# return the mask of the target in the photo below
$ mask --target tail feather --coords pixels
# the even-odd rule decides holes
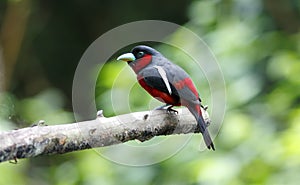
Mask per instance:
[[[202,113],[199,105],[195,105],[197,106],[187,106],[187,107],[192,114],[193,114],[196,119],[200,129],[201,134],[202,133],[204,141],[208,149],[216,150],[215,149],[214,144],[209,133],[208,128],[207,130],[207,125],[204,120],[202,116]]]
[[[208,129],[204,129],[206,130],[202,133],[203,137],[203,138],[208,149],[216,150],[215,149],[214,144],[212,140],[208,131]]]
[[[198,124],[200,128],[200,132],[202,133],[204,141],[208,149],[216,150],[215,149],[214,144],[212,140],[208,130],[206,126],[205,122],[202,116],[200,115],[197,120]]]

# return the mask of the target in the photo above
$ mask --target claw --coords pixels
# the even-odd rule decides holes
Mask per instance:
[[[202,115],[204,120],[206,124],[206,127],[210,125],[211,121],[211,118],[210,120],[209,115],[207,111],[208,107],[206,104],[205,106],[201,106]]]
[[[178,114],[178,111],[174,109],[171,108],[174,106],[169,106],[167,109],[168,114],[169,113],[173,113],[172,112],[176,114]]]
[[[178,114],[178,111],[173,109],[172,110],[173,105],[167,104],[160,106],[154,109],[155,110],[165,110],[169,113],[173,113],[171,112]]]

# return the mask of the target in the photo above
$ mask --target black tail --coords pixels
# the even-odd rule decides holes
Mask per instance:
[[[202,112],[199,105],[188,105],[190,106],[186,106],[196,119],[200,129],[201,134],[202,133],[204,141],[208,149],[216,150],[215,149],[215,148],[212,140],[210,136],[209,132],[207,128],[207,124],[205,122],[202,116]]]
[[[200,128],[200,132],[202,133],[204,141],[208,149],[216,150],[215,149],[214,144],[210,136],[208,129],[207,130],[206,125],[202,117],[203,116],[200,116],[197,121]]]

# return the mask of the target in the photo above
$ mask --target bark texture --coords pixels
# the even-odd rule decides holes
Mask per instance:
[[[137,139],[141,141],[145,141],[150,139],[155,136],[178,134],[193,133],[199,132],[197,124],[194,117],[190,113],[186,108],[178,110],[179,114],[169,113],[163,110],[159,110],[147,112],[138,112],[107,118],[103,117],[101,111],[95,120],[59,125],[46,126],[39,124],[36,126],[30,127],[4,132],[0,132],[0,162],[25,158],[34,157],[39,155],[56,154],[61,154],[78,150],[82,150],[95,147],[101,147],[123,143],[127,141]],[[207,123],[209,122],[209,118],[207,112],[204,116]]]

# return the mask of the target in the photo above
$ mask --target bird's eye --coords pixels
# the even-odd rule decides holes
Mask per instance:
[[[139,58],[143,57],[145,53],[143,51],[139,51],[137,54],[137,58]]]

